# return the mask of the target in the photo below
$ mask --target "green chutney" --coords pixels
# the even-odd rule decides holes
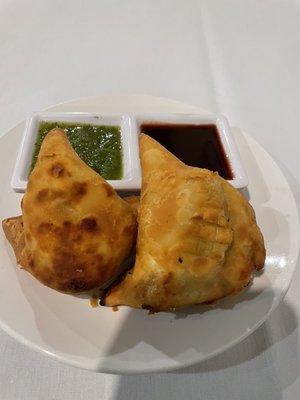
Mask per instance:
[[[48,122],[42,121],[39,126],[38,132],[34,148],[30,171],[31,172],[36,162],[42,142],[48,132],[54,128],[59,128],[64,130],[72,146],[82,160],[90,167],[102,176],[105,180],[117,180],[122,178],[123,174],[122,149],[120,128],[116,126],[93,125],[80,123],[52,122]]]

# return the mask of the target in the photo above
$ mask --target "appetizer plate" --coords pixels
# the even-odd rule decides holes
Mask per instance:
[[[283,298],[289,286],[297,260],[299,241],[298,213],[293,196],[281,171],[264,149],[250,137],[238,130],[232,130],[249,179],[248,190],[244,193],[250,200],[256,212],[258,223],[265,237],[267,256],[264,273],[256,277],[252,285],[243,293],[237,297],[224,300],[215,308],[200,306],[174,313],[164,312],[150,315],[144,310],[136,310],[121,306],[117,312],[105,307],[92,308],[87,297],[78,297],[61,294],[44,286],[16,265],[13,253],[1,229],[0,236],[0,326],[19,341],[56,359],[81,368],[110,373],[129,373],[158,371],[175,369],[205,360],[225,350],[242,340],[262,324]],[[206,112],[198,108],[166,99],[144,96],[102,96],[78,100],[52,107],[50,111],[67,112],[145,113],[181,113],[197,114]],[[0,158],[1,162],[0,177],[0,219],[20,214],[21,195],[14,192],[9,184],[24,126],[22,122],[0,139]]]

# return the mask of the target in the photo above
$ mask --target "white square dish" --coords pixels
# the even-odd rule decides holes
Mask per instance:
[[[233,178],[227,181],[237,189],[245,188],[248,184],[248,178],[245,170],[242,164],[242,162],[229,125],[227,120],[224,116],[216,114],[144,114],[142,115],[137,115],[132,124],[136,124],[135,129],[140,133],[140,126],[145,123],[156,124],[162,123],[165,124],[171,124],[178,125],[182,124],[193,125],[215,125],[217,129],[224,154],[232,172]]]
[[[107,180],[116,190],[133,190],[137,189],[136,182],[140,177],[140,171],[138,151],[138,144],[137,135],[132,133],[131,124],[131,119],[126,115],[114,114],[68,112],[63,113],[51,112],[44,112],[42,113],[37,113],[27,120],[26,126],[17,157],[14,170],[11,181],[11,185],[14,191],[21,193],[25,192],[27,186],[28,176],[30,168],[34,146],[37,136],[39,124],[42,122],[58,122],[80,123],[96,125],[116,126],[120,126],[123,161],[123,177],[119,180]]]

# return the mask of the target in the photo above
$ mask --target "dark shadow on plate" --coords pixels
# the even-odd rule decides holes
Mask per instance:
[[[122,400],[126,398],[136,399],[140,398],[141,390],[143,399],[149,400],[155,398],[167,400],[180,399],[215,399],[218,394],[222,393],[222,398],[242,399],[247,398],[278,400],[282,399],[282,391],[291,385],[297,380],[299,375],[298,354],[297,318],[293,309],[287,302],[282,302],[269,319],[245,340],[219,355],[207,361],[182,369],[167,373],[134,375],[123,375],[119,377],[118,386],[113,400]],[[278,355],[278,348],[282,352]]]
[[[262,306],[260,311],[263,315],[270,308],[274,295],[273,291],[261,292],[246,291],[241,294],[230,299],[226,299],[219,303],[215,308],[204,306],[197,306],[186,309],[185,311],[173,313],[159,313],[148,316],[146,310],[131,310],[109,349],[107,349],[107,356],[118,354],[122,356],[126,361],[126,351],[132,349],[140,343],[146,343],[167,356],[176,360],[183,353],[191,349],[193,349],[205,355],[205,351],[199,329],[201,328],[202,318],[207,312],[216,313],[221,317],[220,311],[225,310],[231,310],[242,303],[252,301],[259,296]],[[215,331],[210,333],[215,336],[216,340],[222,342],[226,333],[218,332]],[[240,334],[246,333],[248,324],[251,326],[250,318],[241,329]],[[185,331],[187,322],[189,322],[189,330]],[[228,334],[228,342],[232,339],[229,332]],[[100,365],[105,368],[105,361]],[[209,321],[213,326],[214,322]],[[142,353],[140,358],[143,359]]]
[[[282,301],[278,307],[264,324],[255,331],[248,337],[236,345],[232,348],[227,350],[221,354],[209,360],[176,371],[176,373],[200,373],[221,370],[242,364],[259,356],[271,347],[282,341],[295,332],[293,351],[298,352],[298,346],[296,346],[298,339],[296,332],[298,325],[297,317],[295,311],[286,301]],[[293,369],[295,377],[297,377],[299,373],[299,365],[295,365]],[[298,357],[295,353],[295,358],[297,361]]]

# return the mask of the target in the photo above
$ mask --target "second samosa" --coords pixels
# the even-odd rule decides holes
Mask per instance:
[[[169,310],[201,303],[212,303],[226,296],[240,292],[251,281],[254,271],[263,267],[265,258],[265,249],[262,235],[256,223],[254,211],[244,197],[227,182],[211,171],[187,166],[146,134],[140,137],[140,154],[142,170],[142,188],[139,215],[139,225],[136,260],[134,267],[121,281],[110,289],[101,303],[108,306],[126,305],[138,308],[144,308],[154,311]]]

